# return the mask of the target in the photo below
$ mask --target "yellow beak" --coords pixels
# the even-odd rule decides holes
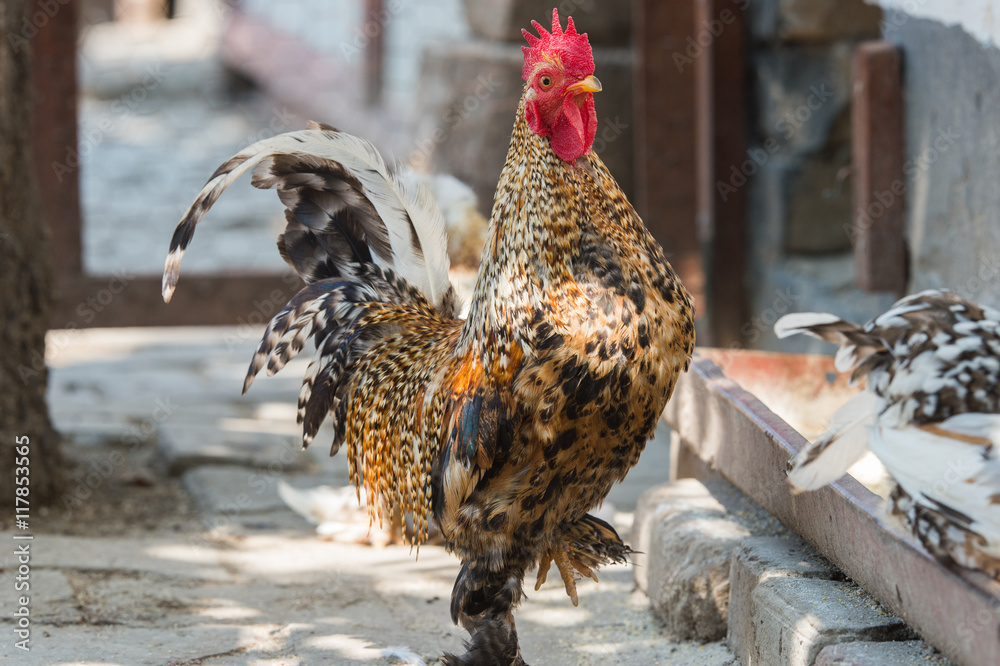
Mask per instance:
[[[598,79],[595,76],[591,75],[584,79],[567,87],[566,92],[569,94],[593,93],[602,91],[602,85]]]

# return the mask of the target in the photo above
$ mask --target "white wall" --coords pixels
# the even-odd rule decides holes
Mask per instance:
[[[396,105],[413,104],[419,77],[423,50],[426,45],[446,41],[467,41],[471,34],[466,18],[462,0],[388,0],[384,6],[397,10],[386,27],[386,41],[384,83],[385,98],[388,103]]]
[[[887,11],[885,21],[889,24],[906,19],[894,12],[902,12],[911,16],[934,20],[949,26],[958,25],[985,46],[1000,47],[1000,0],[865,0],[870,4],[877,4]]]

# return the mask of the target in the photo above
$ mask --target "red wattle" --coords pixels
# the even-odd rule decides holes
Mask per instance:
[[[588,95],[582,109],[572,97],[567,97],[563,105],[562,112],[557,119],[552,131],[550,142],[554,152],[562,159],[568,161],[573,161],[589,152],[596,134],[596,117],[592,95]]]

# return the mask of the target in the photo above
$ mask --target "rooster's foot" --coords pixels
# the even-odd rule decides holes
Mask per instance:
[[[561,544],[546,551],[540,558],[535,590],[539,589],[545,583],[550,565],[554,561],[561,575],[566,591],[574,606],[579,606],[576,582],[582,575],[590,578],[597,582],[598,578],[593,569],[575,557],[570,547]]]

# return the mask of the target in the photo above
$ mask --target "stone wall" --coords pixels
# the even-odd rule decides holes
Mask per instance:
[[[984,0],[968,3],[942,1],[872,0],[872,4],[754,0],[751,5],[754,46],[753,77],[757,94],[754,149],[763,149],[769,136],[776,140],[757,174],[748,179],[757,319],[771,320],[789,310],[823,310],[863,320],[888,307],[896,295],[864,292],[853,288],[853,269],[842,227],[851,214],[849,174],[842,170],[849,159],[849,53],[859,38],[885,38],[902,48],[905,103],[906,240],[909,252],[908,294],[930,288],[948,288],[987,305],[1000,306],[1000,188],[1000,51],[995,27],[989,17],[1000,11],[1000,2]],[[770,348],[779,346],[758,320],[747,345]],[[822,343],[783,340],[783,350],[818,350]],[[807,91],[831,93],[818,109],[811,109]],[[802,124],[778,122],[804,117]],[[839,9],[823,16],[825,5]]]

